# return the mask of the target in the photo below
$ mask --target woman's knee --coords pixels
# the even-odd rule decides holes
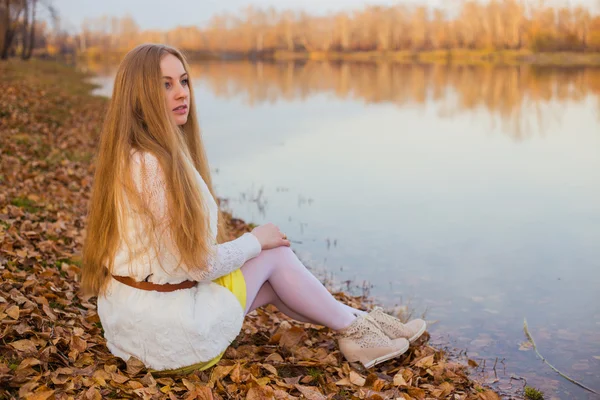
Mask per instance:
[[[289,246],[280,246],[278,247],[272,249],[264,250],[263,249],[263,254],[264,252],[266,257],[267,256],[271,258],[279,260],[280,259],[289,259],[294,258],[296,257],[294,253]]]
[[[277,268],[281,268],[286,270],[295,269],[299,269],[306,270],[306,268],[296,255],[291,249],[290,247],[285,246],[281,246],[276,248],[268,250],[270,259],[272,264]]]

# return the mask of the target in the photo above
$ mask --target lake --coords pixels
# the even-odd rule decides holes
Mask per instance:
[[[600,69],[556,68],[524,66],[463,66],[309,62],[293,63],[210,62],[192,65],[191,72],[201,124],[217,192],[235,216],[257,224],[273,222],[293,241],[293,248],[307,265],[355,294],[367,294],[386,307],[401,305],[414,315],[426,314],[433,344],[463,351],[480,365],[473,373],[502,391],[511,392],[528,384],[543,390],[548,398],[595,398],[550,370],[525,344],[523,325],[525,317],[541,354],[560,371],[600,392]],[[94,80],[101,85],[96,93],[110,96],[115,68],[102,68]]]

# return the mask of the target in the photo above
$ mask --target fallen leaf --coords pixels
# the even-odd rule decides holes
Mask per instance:
[[[100,392],[93,386],[86,391],[85,395],[86,399],[91,400],[102,400],[102,398]]]
[[[272,374],[276,376],[278,376],[278,372],[276,368],[272,365],[268,364],[262,364],[262,367],[268,371]]]
[[[418,360],[415,364],[416,367],[423,368],[428,368],[432,366],[434,362],[434,355],[429,355]]]
[[[404,378],[401,371],[398,371],[393,378],[393,385],[396,386],[407,386],[407,383]]]
[[[214,400],[214,398],[211,390],[209,387],[202,385],[198,385],[195,389],[196,399],[199,400]]]
[[[20,311],[18,306],[11,306],[4,312],[10,317],[15,320],[18,320],[19,318]]]
[[[124,375],[114,372],[116,373],[111,373],[111,379],[115,382],[119,384],[122,384],[128,381],[130,379]]]
[[[279,341],[279,343],[282,347],[289,348],[293,347],[297,345],[306,338],[306,334],[305,330],[297,326],[293,326],[293,327],[283,332]]]
[[[312,387],[299,385],[300,384],[296,384],[295,387],[305,396],[307,400],[326,400],[326,397],[320,392],[316,389]]]
[[[249,389],[246,396],[246,400],[263,400],[274,399],[274,392],[272,388],[268,386],[261,386],[257,387],[253,387]]]
[[[235,365],[230,374],[230,379],[235,383],[240,383],[241,381],[241,367],[239,363]]]
[[[478,397],[483,400],[501,400],[499,396],[494,392],[488,389],[485,389],[484,392],[479,393]]]
[[[255,381],[259,386],[263,386],[269,384],[271,379],[268,377],[260,377],[262,378],[255,379]]]
[[[227,376],[233,370],[234,366],[235,365],[230,365],[232,366],[216,366],[212,371],[211,376],[209,382],[210,385],[214,384],[214,382],[223,378]]]
[[[36,392],[25,396],[25,400],[45,400],[52,396],[53,395],[55,391],[53,390],[46,390],[44,391]]]
[[[19,351],[26,352],[34,352],[37,350],[35,345],[34,342],[28,339],[22,339],[24,340],[20,340],[10,343],[10,345],[14,348]]]
[[[341,386],[351,386],[352,384],[349,379],[348,377],[345,377],[335,382],[336,385]]]
[[[419,400],[424,400],[426,396],[426,392],[423,389],[414,387],[409,387],[407,390],[407,391],[410,396]]]
[[[31,367],[31,366],[40,365],[41,363],[41,361],[35,358],[27,358],[22,361],[21,362],[17,368],[17,371],[20,370]]]
[[[276,363],[280,363],[284,361],[282,357],[277,353],[271,353],[265,360],[265,362]]]
[[[129,376],[132,377],[136,375],[145,368],[145,365],[138,359],[134,357],[130,357],[127,361],[126,363],[127,367],[126,371]]]
[[[351,371],[349,375],[349,379],[352,384],[359,386],[364,386],[366,379],[354,371]]]

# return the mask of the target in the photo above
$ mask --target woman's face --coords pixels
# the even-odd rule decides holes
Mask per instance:
[[[182,125],[186,123],[189,112],[189,98],[190,94],[188,76],[181,61],[175,56],[171,54],[167,54],[162,59],[160,65],[165,93],[167,110],[170,112],[177,125]]]

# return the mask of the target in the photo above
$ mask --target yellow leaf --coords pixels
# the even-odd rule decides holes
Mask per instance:
[[[187,379],[183,378],[182,381],[182,382],[186,388],[190,391],[193,391],[195,389],[195,385]]]
[[[45,400],[47,399],[54,394],[55,390],[48,390],[46,391],[36,392],[25,396],[25,400]]]
[[[171,391],[171,386],[167,385],[168,386],[163,386],[160,390],[161,392],[166,394],[167,393]]]
[[[474,368],[478,367],[479,364],[475,361],[471,359],[468,359],[468,364],[469,366]]]
[[[209,383],[211,386],[215,384],[213,383],[223,378],[230,374],[234,367],[234,365],[230,365],[232,366],[216,366],[213,370],[210,378]]]
[[[105,386],[106,384],[106,380],[111,378],[110,374],[103,370],[97,370],[93,373],[92,377],[97,384],[101,386]]]
[[[402,371],[400,371],[394,376],[393,381],[393,385],[396,386],[407,386],[407,383],[404,378],[402,374]]]
[[[438,388],[442,391],[440,398],[441,397],[445,397],[452,393],[455,389],[453,385],[448,382],[442,382],[444,383],[440,384]]]
[[[276,368],[272,365],[268,364],[262,364],[262,367],[268,371],[272,374],[276,376],[278,376],[278,372]]]
[[[360,386],[364,386],[366,379],[354,371],[351,371],[349,377],[350,382],[355,385]]]
[[[428,368],[432,366],[434,361],[434,355],[429,355],[418,360],[415,364],[416,367],[423,368]]]
[[[18,320],[20,312],[19,307],[14,305],[5,310],[5,312],[6,314],[13,319]]]
[[[137,390],[135,389],[140,389],[144,387],[144,385],[137,381],[132,380],[128,382],[128,384],[132,389]],[[181,381],[185,381],[185,379],[184,379]],[[193,384],[192,387],[193,389]],[[185,385],[185,382],[184,383]]]
[[[263,378],[255,379],[256,383],[260,386],[264,386],[268,384],[270,382],[270,378],[268,377],[261,377]]]

